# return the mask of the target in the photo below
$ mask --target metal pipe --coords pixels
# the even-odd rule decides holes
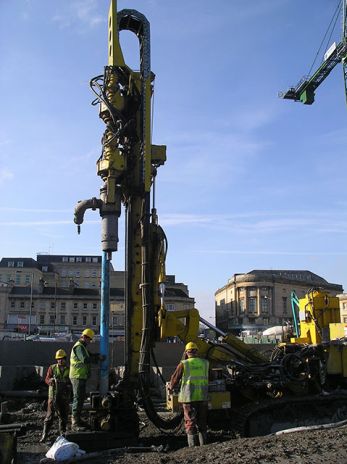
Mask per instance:
[[[199,318],[200,322],[201,322],[208,327],[213,330],[218,334],[222,336],[226,336],[227,334],[221,330],[214,326],[206,320],[204,318],[200,317]]]
[[[102,255],[102,263],[101,286],[101,313],[100,317],[101,321],[100,328],[100,354],[102,355],[102,359],[100,369],[100,395],[106,395],[109,389],[109,381],[108,377],[109,365],[109,324],[110,302],[110,296],[109,267],[110,269],[109,253],[103,250]]]
[[[74,212],[74,222],[79,226],[83,223],[85,211],[88,209],[96,210],[97,209],[101,209],[102,205],[102,201],[100,200],[95,197],[92,198],[87,200],[80,201],[78,202]]]

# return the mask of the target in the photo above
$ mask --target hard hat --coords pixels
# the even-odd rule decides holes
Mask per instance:
[[[56,360],[66,358],[67,356],[66,352],[62,349],[60,349],[56,352],[55,357]]]
[[[192,342],[188,342],[190,343],[187,343],[185,347],[185,351],[192,350],[198,350],[198,345],[197,347],[196,343]]]
[[[86,329],[82,332],[83,337],[84,336],[87,336],[88,338],[93,339],[93,338],[95,334],[93,330],[89,328],[88,328]]]

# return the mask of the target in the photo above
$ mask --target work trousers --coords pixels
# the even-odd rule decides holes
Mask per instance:
[[[83,379],[76,379],[72,378],[70,379],[72,386],[73,393],[72,412],[72,416],[80,418],[82,412],[83,406],[86,396],[86,384],[87,380]]]
[[[186,403],[182,403],[184,415],[185,428],[187,435],[194,435],[199,432],[204,434],[207,430],[207,419],[208,403],[205,401],[198,401],[196,402]]]
[[[47,427],[51,427],[54,419],[55,411],[59,419],[59,423],[61,428],[65,430],[68,422],[69,408],[69,401],[68,397],[58,397],[57,399],[49,398],[48,400],[46,417],[43,422],[47,424]]]

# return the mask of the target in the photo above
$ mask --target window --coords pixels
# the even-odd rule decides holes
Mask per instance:
[[[30,284],[31,282],[31,278],[29,274],[26,274],[25,277],[25,284]]]
[[[8,261],[8,265],[9,269],[10,267],[14,267],[14,261]]]
[[[174,311],[175,309],[175,305],[173,304],[166,304],[166,309],[169,311]]]
[[[86,270],[84,274],[85,277],[90,277],[90,271],[88,270]]]
[[[48,266],[42,266],[42,272],[48,272]]]
[[[55,305],[56,306],[54,301],[50,303],[50,307],[51,309],[55,309]]]
[[[62,269],[61,272],[61,277],[66,277],[67,275],[67,270],[66,269]]]
[[[84,315],[82,318],[82,324],[85,326],[87,323],[87,316]]]
[[[347,323],[347,317],[344,317],[343,320],[344,323]]]
[[[86,257],[85,260],[86,263],[91,263],[91,257]]]
[[[39,306],[41,310],[45,310],[46,309],[46,305],[44,301],[40,301]]]
[[[44,314],[40,314],[39,318],[39,322],[41,325],[45,324],[45,316]]]
[[[20,301],[20,308],[23,309],[25,308],[25,302],[24,301]]]
[[[268,313],[269,309],[269,298],[265,296],[261,298],[261,312],[264,313]]]
[[[93,315],[92,318],[92,325],[95,326],[96,326],[97,322],[97,316]]]
[[[13,299],[11,302],[11,308],[15,308],[15,302]]]
[[[254,314],[256,311],[256,303],[257,301],[255,297],[250,297],[248,301],[248,312]]]
[[[257,293],[257,289],[254,287],[249,287],[248,289],[248,293],[249,297],[256,297]]]
[[[21,277],[20,274],[16,274],[15,278],[15,282],[18,286],[19,285],[21,281]]]
[[[123,315],[112,316],[112,325],[115,327],[124,327],[124,323],[125,319]]]
[[[282,304],[283,314],[286,314],[287,312],[287,297],[282,297]]]
[[[83,309],[87,309],[87,303],[83,303]]]
[[[347,305],[345,302],[344,302],[342,306],[343,306],[343,309],[346,309]]]
[[[91,273],[92,277],[97,277],[97,270],[93,269]]]
[[[264,325],[268,325],[269,323],[269,318],[268,317],[264,317],[263,319],[263,323]]]
[[[74,277],[74,270],[69,270],[68,274],[70,278],[71,277]]]
[[[75,275],[76,278],[79,278],[80,276],[80,270],[76,270]]]
[[[65,315],[63,314],[61,315],[60,316],[60,324],[65,324]]]
[[[52,324],[56,323],[55,322],[55,316],[54,315],[50,315],[49,319],[49,323]]]
[[[76,309],[78,308],[78,303],[75,302],[73,305],[73,308]]]
[[[98,257],[93,257],[92,260],[93,263],[98,263]]]
[[[62,262],[68,262],[68,257],[62,257]]]
[[[61,302],[61,310],[65,310],[66,308],[66,302]]]
[[[69,261],[70,263],[74,263],[75,261],[75,257],[69,257]]]
[[[93,309],[97,309],[97,303],[93,303]]]
[[[245,310],[245,299],[243,298],[242,297],[239,301],[239,305],[240,313],[243,313]]]
[[[23,263],[24,265],[23,261],[17,261],[17,268],[23,268]]]
[[[74,314],[72,324],[75,325],[77,325],[77,316],[75,315]]]
[[[82,261],[82,257],[76,257],[76,262],[81,263]]]

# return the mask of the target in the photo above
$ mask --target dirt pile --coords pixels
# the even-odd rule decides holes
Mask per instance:
[[[232,434],[222,431],[212,431],[209,436],[209,443],[203,447],[187,448],[185,436],[182,429],[174,436],[163,434],[155,428],[143,417],[144,428],[141,433],[140,442],[142,446],[163,445],[167,452],[126,453],[122,451],[112,456],[104,456],[89,462],[99,464],[191,464],[208,462],[212,464],[226,464],[230,463],[241,464],[266,464],[270,463],[279,464],[289,463],[312,464],[342,464],[347,463],[347,427],[333,429],[299,432],[278,436],[271,436],[252,438],[233,438]],[[27,423],[27,429],[26,434],[18,438],[18,464],[38,464],[57,435],[57,429],[53,428],[47,445],[39,444],[45,412],[41,403],[28,403],[12,413],[17,421]]]

